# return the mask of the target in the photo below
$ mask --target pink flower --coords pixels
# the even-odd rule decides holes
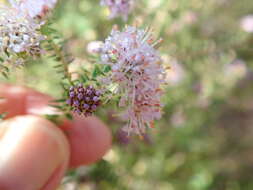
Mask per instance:
[[[124,20],[127,20],[128,15],[132,8],[133,2],[133,0],[101,0],[101,5],[103,6],[107,6],[109,8],[110,12],[110,17],[111,19],[117,17],[122,16]]]
[[[104,64],[110,65],[112,72],[104,81],[110,81],[113,87],[111,88],[113,93],[119,93],[121,96],[119,104],[120,107],[125,107],[125,110],[122,116],[124,120],[128,121],[123,129],[129,133],[135,133],[142,136],[145,132],[147,127],[150,128],[154,127],[154,120],[161,118],[161,111],[162,105],[160,99],[163,93],[161,86],[165,80],[165,71],[161,63],[161,59],[159,53],[156,51],[155,46],[159,41],[154,41],[150,31],[128,26],[124,31],[112,30],[111,34],[105,41],[101,55],[101,63]]]

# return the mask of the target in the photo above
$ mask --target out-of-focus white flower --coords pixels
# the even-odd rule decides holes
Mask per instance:
[[[168,29],[168,33],[173,34],[177,33],[184,29],[186,27],[190,26],[194,24],[198,21],[198,16],[195,12],[191,11],[187,11],[183,13],[181,17],[173,21],[171,25]]]
[[[127,20],[129,12],[130,12],[133,6],[134,0],[101,0],[101,5],[103,6],[107,6],[109,8],[110,12],[110,17],[111,19],[117,17],[121,16],[124,20]]]
[[[124,120],[129,121],[123,129],[129,133],[135,133],[141,135],[145,133],[146,129],[154,127],[154,120],[161,118],[161,111],[162,105],[160,101],[161,96],[163,93],[161,86],[165,81],[165,70],[161,63],[161,57],[154,47],[161,41],[155,41],[149,29],[143,30],[128,26],[122,32],[115,29],[111,31],[111,35],[105,40],[101,55],[102,64],[110,65],[112,70],[111,75],[103,80],[115,85],[113,91],[120,94],[121,96],[119,103],[119,107],[125,107],[126,109],[122,116]]]
[[[198,18],[197,14],[193,11],[187,11],[183,14],[182,18],[182,22],[186,24],[193,24],[197,22]]]
[[[1,54],[4,53],[12,55],[16,55],[21,54],[23,55],[36,56],[40,54],[40,43],[44,38],[38,30],[40,29],[41,25],[31,18],[16,9],[7,8],[5,9],[0,9],[0,50]],[[20,64],[20,59],[18,61]]]
[[[185,114],[182,109],[178,109],[172,114],[171,119],[171,123],[176,127],[183,126],[181,125],[185,124],[186,118]]]
[[[87,48],[87,52],[91,54],[100,53],[101,53],[103,45],[103,42],[101,41],[93,41],[89,43],[88,42]]]
[[[180,63],[178,63],[178,61],[174,59],[173,58],[170,62],[170,67],[172,68],[168,70],[167,73],[166,78],[166,82],[167,80],[169,84],[173,85],[173,86],[178,84],[183,80],[185,76],[185,72],[184,69]]]
[[[12,6],[17,9],[27,14],[31,17],[33,18],[36,17],[44,17],[50,10],[54,8],[57,2],[57,0],[16,0],[18,1],[13,0],[9,0]]]
[[[245,32],[252,33],[253,33],[253,14],[245,16],[241,19],[240,23],[241,29],[245,31]]]

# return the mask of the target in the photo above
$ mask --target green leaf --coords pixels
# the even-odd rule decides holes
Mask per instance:
[[[56,68],[61,68],[62,66],[62,64],[58,64],[52,67]]]
[[[2,72],[3,77],[7,79],[8,79],[8,76],[6,72]]]
[[[96,65],[93,71],[92,76],[93,79],[102,74],[102,72],[98,66]]]
[[[48,105],[50,106],[57,109],[61,110],[65,110],[64,109],[62,106],[58,105]]]
[[[61,57],[55,57],[54,60],[58,62],[61,61]]]
[[[110,71],[111,71],[111,66],[107,65],[105,65],[103,69],[103,72],[106,73]]]
[[[65,116],[67,119],[72,120],[73,120],[73,116],[69,113],[66,113]]]
[[[54,102],[59,103],[64,102],[67,100],[65,99],[61,98],[63,99],[56,99],[51,102]]]
[[[0,114],[0,120],[3,120],[7,114],[8,113],[4,113]]]
[[[10,58],[10,55],[8,51],[7,50],[6,48],[4,51],[8,58],[9,56]]]
[[[87,82],[87,78],[81,75],[80,77],[82,82],[82,83],[86,83]]]
[[[90,76],[89,78],[88,74],[84,73],[82,75],[82,79],[83,77],[86,81],[90,80]]]

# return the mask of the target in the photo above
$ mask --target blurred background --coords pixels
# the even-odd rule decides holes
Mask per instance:
[[[94,165],[82,167],[76,170],[70,171],[63,180],[60,190],[208,190],[253,190],[253,70],[253,0],[136,0],[136,5],[126,24],[132,24],[137,21],[139,25],[145,27],[149,26],[154,28],[155,36],[164,38],[160,50],[164,63],[172,68],[168,72],[168,84],[163,101],[165,105],[163,118],[156,123],[156,129],[149,130],[143,141],[136,137],[127,140],[126,135],[119,129],[124,123],[112,116],[116,110],[112,105],[104,108],[97,114],[113,129],[114,143],[112,148],[103,159]],[[72,70],[82,65],[89,65],[88,54],[86,48],[88,43],[95,40],[105,40],[114,24],[124,27],[125,23],[120,19],[108,20],[109,10],[99,5],[99,0],[60,0],[54,12],[54,26],[67,41],[67,49],[76,59],[71,65]],[[18,84],[24,84],[59,98],[62,92],[59,82],[61,76],[55,73],[53,66],[55,63],[43,57],[21,69],[14,69],[8,81]],[[5,78],[0,78],[0,82],[7,82]]]

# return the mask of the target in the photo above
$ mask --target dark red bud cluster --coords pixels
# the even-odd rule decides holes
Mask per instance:
[[[69,97],[67,100],[67,104],[70,105],[73,111],[81,115],[82,114],[86,116],[91,116],[93,112],[95,112],[97,108],[101,105],[101,99],[100,101],[101,92],[97,90],[92,86],[91,85],[86,87],[85,88],[82,84],[78,84],[80,85],[70,87],[69,92]]]

